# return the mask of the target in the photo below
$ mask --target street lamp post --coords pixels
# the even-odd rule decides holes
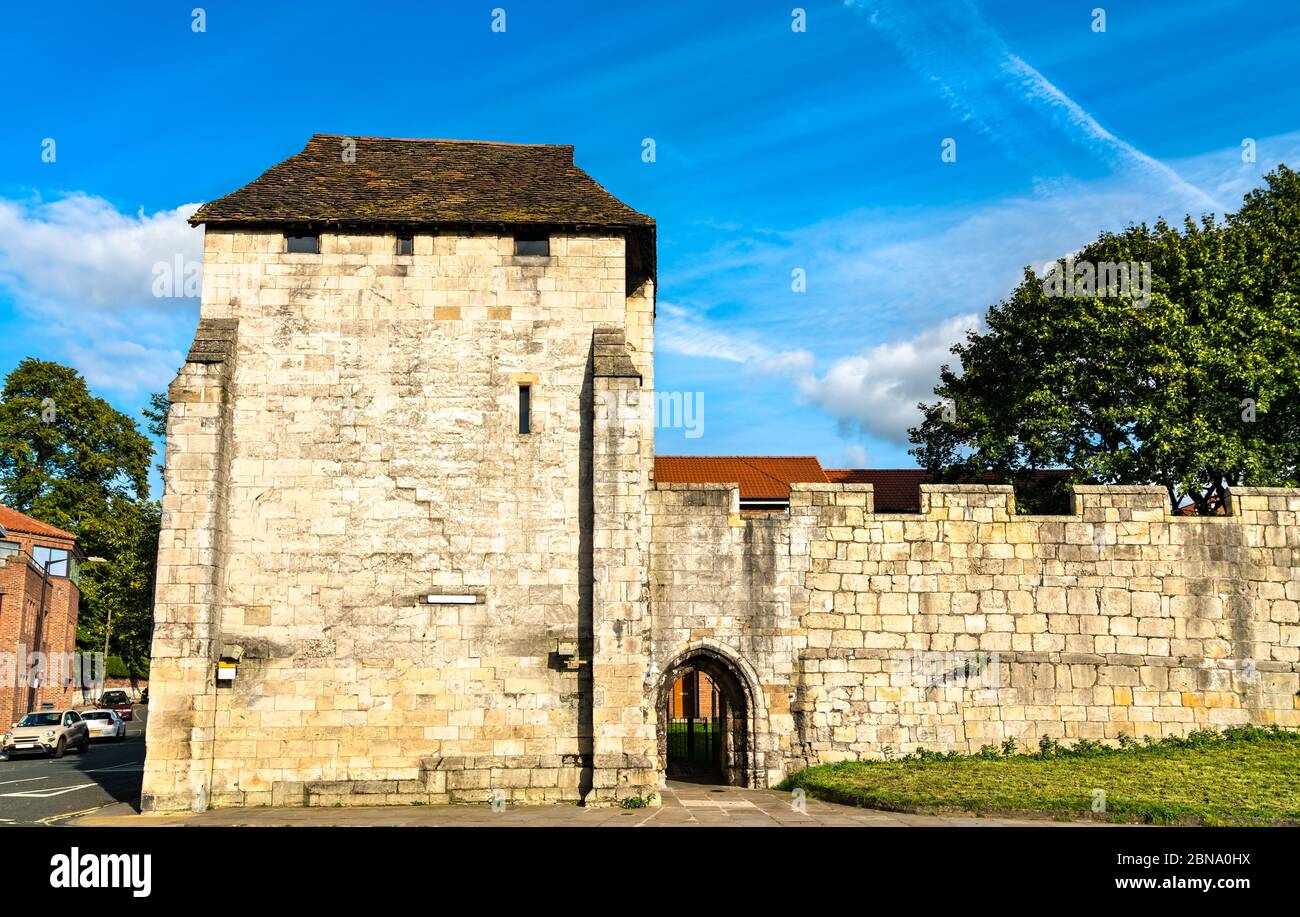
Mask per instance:
[[[32,555],[32,564],[38,564],[42,574],[41,592],[34,632],[34,651],[38,653],[42,652],[43,630],[43,625],[45,613],[45,599],[49,578],[49,568],[54,559],[52,553],[43,564],[39,564]],[[35,710],[37,685],[35,680],[29,677],[27,707],[28,712]]]
[[[106,615],[104,644],[103,655],[104,674],[107,675],[107,661],[109,657],[109,644],[111,632],[111,605],[106,607],[105,611]],[[87,560],[88,563],[107,563],[106,559],[99,557],[92,557]]]
[[[109,647],[109,638],[111,631],[111,606],[106,606],[105,635],[103,657],[104,675],[107,675],[107,663]],[[108,564],[108,559],[98,556],[91,556],[86,559],[86,564]],[[83,674],[81,688],[83,701],[87,701],[87,687],[83,668]]]
[[[106,672],[107,662],[109,655],[109,643],[111,631],[111,606],[106,609],[106,616],[105,633],[103,654],[105,669]]]
[[[41,593],[34,633],[34,651],[40,653],[43,645],[43,627],[46,610],[46,593],[50,578],[49,573],[50,567],[57,559],[51,554],[44,563],[38,562],[32,554],[28,552],[31,562],[40,569],[42,577]],[[35,710],[37,685],[34,680],[29,678],[27,708],[29,712]],[[97,556],[88,558],[86,562],[93,564],[107,563],[107,559]],[[68,557],[60,559],[72,564],[72,556],[70,551]],[[105,643],[105,655],[107,652],[107,633]]]

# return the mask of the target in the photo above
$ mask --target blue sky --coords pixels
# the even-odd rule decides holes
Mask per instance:
[[[573,143],[579,164],[620,198],[659,221],[660,281],[656,379],[659,390],[704,394],[702,435],[661,428],[656,448],[664,454],[816,454],[827,465],[909,466],[905,432],[953,342],[1016,283],[1025,264],[1038,266],[1128,222],[1231,209],[1277,162],[1300,163],[1300,95],[1295,89],[1300,3],[956,0],[804,3],[806,32],[794,32],[790,2],[586,3],[498,0],[479,3],[206,3],[206,32],[193,32],[191,12],[202,0],[132,4],[5,5],[0,14],[6,45],[0,76],[0,373],[28,355],[70,363],[85,373],[94,390],[132,414],[173,377],[197,322],[197,301],[151,296],[152,265],[201,252],[199,234],[183,223],[196,204],[228,192],[301,148],[311,132]],[[956,162],[940,161],[944,138],[956,141]],[[656,162],[641,160],[645,137],[656,140]],[[496,7],[506,10],[505,33],[490,29]],[[1257,162],[1242,162],[1246,137],[1257,145]],[[45,138],[55,140],[55,162],[41,161]],[[790,288],[795,269],[806,272],[806,292]],[[1105,9],[1105,32],[1093,31],[1097,6]]]

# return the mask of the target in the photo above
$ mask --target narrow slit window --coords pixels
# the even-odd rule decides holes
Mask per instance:
[[[292,253],[320,254],[320,238],[318,234],[304,235],[298,235],[286,234],[287,252]]]
[[[530,414],[531,402],[531,386],[527,385],[519,385],[519,434],[527,434],[531,432]]]
[[[413,236],[398,236],[397,241],[397,255],[413,255]]]
[[[516,234],[514,238],[515,256],[549,256],[549,234],[536,232],[522,232]]]

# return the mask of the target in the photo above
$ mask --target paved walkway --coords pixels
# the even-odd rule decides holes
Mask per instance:
[[[481,827],[502,826],[559,827],[725,826],[750,827],[862,826],[881,827],[933,826],[1092,826],[1098,823],[1025,819],[914,815],[859,808],[805,799],[805,812],[795,811],[790,793],[673,782],[669,782],[659,807],[634,810],[615,808],[584,808],[574,805],[544,805],[510,806],[496,813],[487,805],[384,807],[307,807],[220,809],[197,814],[165,815],[139,815],[127,804],[112,806],[69,822],[78,826],[343,826]]]

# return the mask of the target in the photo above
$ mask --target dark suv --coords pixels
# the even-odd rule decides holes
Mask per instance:
[[[110,690],[105,692],[98,702],[99,707],[105,709],[111,709],[115,712],[124,720],[132,720],[133,716],[132,703],[127,693],[122,690]]]

